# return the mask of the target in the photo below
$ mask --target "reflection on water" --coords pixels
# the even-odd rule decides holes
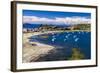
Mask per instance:
[[[64,60],[71,60],[78,59],[76,60],[81,59],[90,59],[91,57],[91,52],[90,54],[91,50],[91,33],[89,32],[60,32],[62,33],[57,33],[53,34],[49,33],[51,34],[44,34],[36,36],[32,35],[34,36],[30,37],[30,41],[38,41],[38,42],[54,46],[55,48],[52,50],[46,55],[42,57],[41,57],[36,61],[49,61]]]

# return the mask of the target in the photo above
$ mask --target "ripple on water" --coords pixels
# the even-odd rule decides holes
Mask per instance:
[[[80,39],[78,38],[76,38],[75,41],[76,42]]]

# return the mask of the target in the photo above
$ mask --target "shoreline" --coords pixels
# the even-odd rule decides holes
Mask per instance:
[[[92,32],[89,30],[72,30],[68,31],[49,31],[41,32],[43,31],[37,32],[26,32],[22,34],[24,34],[37,35],[46,34],[55,33],[68,32]]]
[[[32,61],[30,60],[35,61],[41,57],[49,53],[49,51],[54,50],[52,49],[56,48],[50,45],[44,44],[37,42],[29,42],[29,39],[28,38],[34,35],[39,35],[40,33],[41,32],[37,33],[33,33],[35,34],[31,33],[24,33],[23,36],[23,45],[22,54],[23,52],[22,57],[22,62],[25,63],[30,62]]]

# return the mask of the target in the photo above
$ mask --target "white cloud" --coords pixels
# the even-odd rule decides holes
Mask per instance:
[[[38,21],[40,19],[38,17],[34,16],[23,16],[23,23],[33,23],[34,21]]]
[[[79,24],[84,23],[82,24],[87,23],[85,24],[90,23],[91,23],[91,19],[86,17],[72,16],[74,17],[67,17],[63,18],[57,17],[53,19],[43,17],[31,16],[23,16],[23,23],[31,23],[35,24],[33,23],[38,24],[57,24],[57,25],[61,24],[65,24],[66,25],[71,24],[76,25],[74,24]]]

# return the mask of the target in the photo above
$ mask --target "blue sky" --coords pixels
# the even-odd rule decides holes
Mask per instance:
[[[91,17],[91,13],[86,13],[72,12],[63,12],[49,11],[43,11],[29,10],[23,10],[23,20],[24,22],[33,23],[34,24],[35,23],[39,24],[37,23],[52,23],[56,24],[54,23],[61,24],[61,23],[64,24],[73,23],[71,22],[76,23],[77,23],[79,20],[81,24],[82,21],[82,23],[86,22],[84,23],[88,22],[89,24]]]
[[[75,16],[88,17],[89,17],[90,19],[91,15],[90,13],[82,13],[76,12],[78,13],[74,12],[63,12],[49,11],[43,11],[29,10],[23,10],[23,16],[32,16],[45,17],[49,18],[60,17],[66,17],[66,16],[70,17]]]

